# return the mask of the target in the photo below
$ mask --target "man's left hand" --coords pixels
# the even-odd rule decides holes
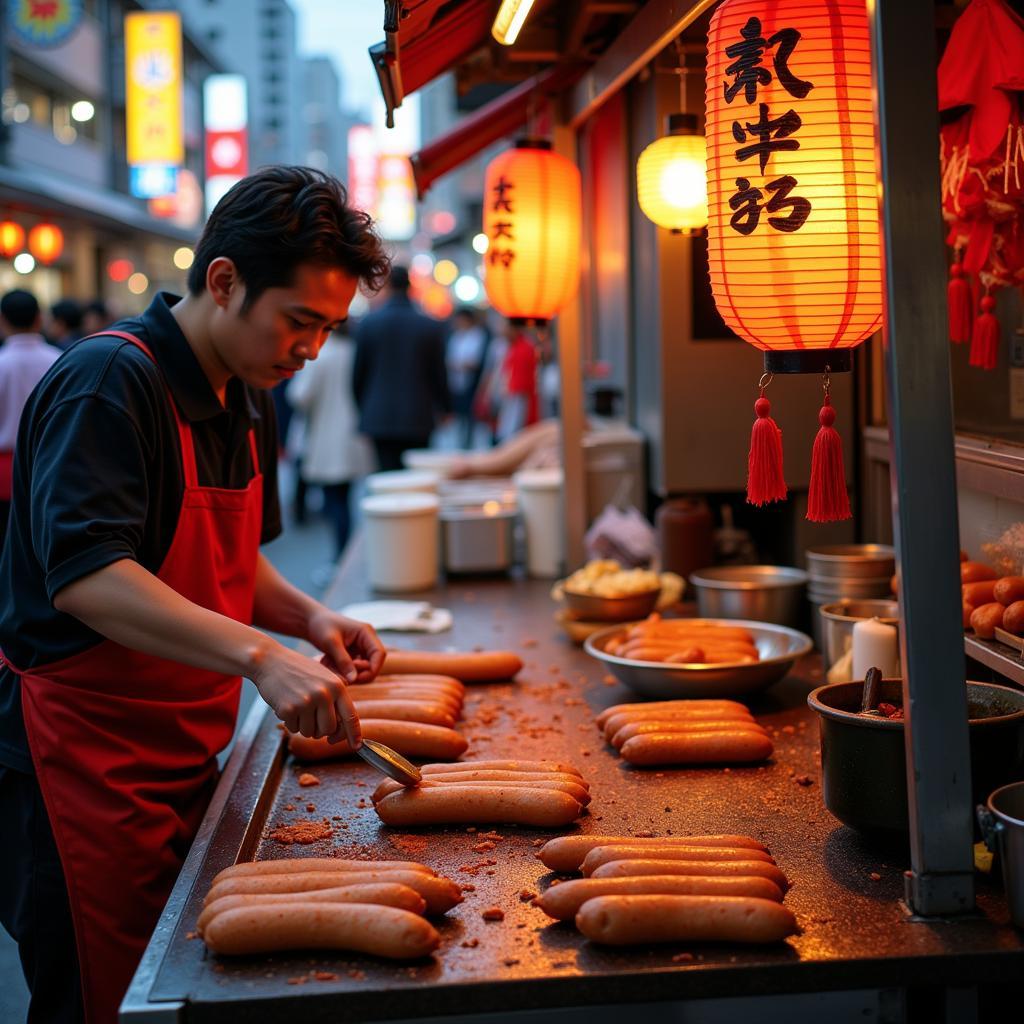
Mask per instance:
[[[377,675],[383,666],[386,654],[384,646],[373,628],[368,624],[343,616],[324,607],[312,613],[308,621],[308,640],[324,654],[323,663],[334,671],[350,684],[361,684],[371,682]]]

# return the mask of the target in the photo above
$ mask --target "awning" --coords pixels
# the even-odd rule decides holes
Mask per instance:
[[[393,127],[393,111],[409,95],[467,57],[488,38],[495,11],[493,0],[385,0],[385,42],[371,46],[369,52],[379,79],[387,110],[387,127]]]
[[[546,97],[555,95],[571,87],[582,75],[588,65],[577,61],[570,64],[559,64],[525,81],[460,121],[455,128],[434,140],[410,158],[418,194],[421,199],[434,181],[471,158],[498,140],[526,124]]]

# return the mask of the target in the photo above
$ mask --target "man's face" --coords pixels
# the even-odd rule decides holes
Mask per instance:
[[[266,389],[290,378],[309,360],[315,359],[330,333],[344,322],[358,285],[358,279],[337,267],[304,264],[297,267],[291,286],[266,289],[246,312],[241,311],[245,293],[244,288],[234,289],[214,334],[214,342],[218,355],[230,372],[252,386]]]

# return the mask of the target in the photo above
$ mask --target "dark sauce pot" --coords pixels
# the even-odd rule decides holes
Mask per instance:
[[[860,716],[863,682],[822,685],[808,696],[808,704],[819,716],[824,805],[842,823],[881,842],[906,843],[909,828],[903,720]],[[993,789],[1024,778],[1024,693],[992,683],[967,682],[973,805],[984,802]],[[902,705],[902,680],[886,678],[880,685],[879,701]]]

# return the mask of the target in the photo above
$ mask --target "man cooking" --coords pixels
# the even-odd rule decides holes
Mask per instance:
[[[117,1008],[199,825],[217,778],[216,755],[231,741],[243,675],[249,677],[289,731],[360,744],[359,724],[344,683],[372,679],[383,664],[384,650],[372,628],[335,614],[286,582],[258,550],[281,532],[276,477],[277,436],[269,388],[295,374],[345,319],[359,282],[376,289],[390,265],[367,216],[351,207],[338,180],[306,168],[270,167],[242,180],[216,205],[196,249],[185,298],[159,293],[145,312],[71,348],[42,380],[25,407],[15,452],[9,535],[0,558],[0,811],[5,827],[0,852],[0,921],[17,942],[31,996],[30,1020],[114,1024]],[[324,653],[323,663],[288,649],[263,630],[301,637]]]

